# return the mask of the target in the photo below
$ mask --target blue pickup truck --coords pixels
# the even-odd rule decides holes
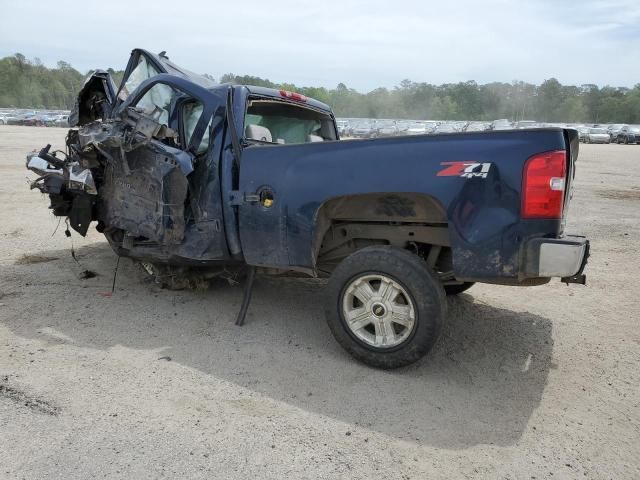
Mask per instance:
[[[119,87],[105,71],[96,71],[82,87],[71,118],[65,153],[51,153],[48,146],[27,157],[27,167],[39,175],[31,186],[49,195],[54,215],[68,217],[70,226],[83,236],[93,221],[118,255],[137,259],[160,278],[210,278],[235,276],[245,278],[245,295],[237,321],[241,325],[250,299],[255,274],[327,276],[326,317],[338,342],[357,359],[381,369],[408,365],[425,355],[436,342],[447,313],[446,295],[459,294],[478,282],[501,285],[536,286],[558,277],[568,283],[585,283],[584,271],[590,244],[584,237],[565,234],[564,227],[578,152],[578,132],[559,128],[411,136],[340,142],[334,116],[329,106],[294,92],[249,86],[221,85],[176,66],[165,55],[134,49]]]

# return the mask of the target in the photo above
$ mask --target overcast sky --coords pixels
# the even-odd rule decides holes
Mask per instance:
[[[123,68],[131,48],[140,47],[157,52],[165,49],[172,60],[190,70],[219,77],[224,73],[249,74],[304,86],[322,86],[333,88],[340,82],[364,92],[380,86],[391,87],[405,79],[436,84],[472,80],[480,82],[523,80],[537,84],[554,76],[564,84],[595,83],[599,85],[632,86],[640,82],[640,0],[558,0],[502,1],[498,0],[378,1],[325,0],[310,2],[286,0],[175,0],[131,1],[111,0],[95,2],[84,0],[0,0],[0,57],[20,52],[30,58],[39,57],[48,67],[63,59],[83,72],[91,68]]]

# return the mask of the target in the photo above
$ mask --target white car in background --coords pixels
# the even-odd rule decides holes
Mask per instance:
[[[423,135],[427,134],[432,133],[437,125],[433,122],[414,122],[410,124],[405,132],[405,135]]]
[[[586,136],[586,143],[604,143],[609,144],[611,140],[610,135],[608,131],[602,128],[591,128]]]

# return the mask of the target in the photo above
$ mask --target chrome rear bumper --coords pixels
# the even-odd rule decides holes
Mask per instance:
[[[530,240],[526,245],[525,264],[526,277],[540,277],[544,278],[555,277],[561,277],[566,283],[585,283],[586,277],[583,273],[589,254],[590,243],[585,237],[577,236],[567,236],[559,239],[545,238],[538,238]]]

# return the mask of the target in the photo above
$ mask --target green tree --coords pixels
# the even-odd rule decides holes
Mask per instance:
[[[220,76],[220,83],[245,84],[296,91],[332,106],[337,116],[356,117],[455,120],[493,120],[499,118],[508,118],[514,120],[528,119],[553,122],[640,123],[640,84],[633,88],[599,87],[593,83],[577,86],[563,85],[555,78],[547,79],[539,86],[520,81],[510,83],[496,82],[480,85],[473,81],[436,85],[403,79],[393,89],[379,88],[363,94],[341,82],[333,89],[312,86],[300,87],[290,83],[277,83],[257,76],[228,73]],[[31,61],[19,52],[14,55],[0,59],[0,107],[70,108],[83,82],[83,75],[65,61],[59,61],[54,68],[47,68],[37,57]],[[109,68],[109,72],[116,86],[120,84],[124,72]]]

